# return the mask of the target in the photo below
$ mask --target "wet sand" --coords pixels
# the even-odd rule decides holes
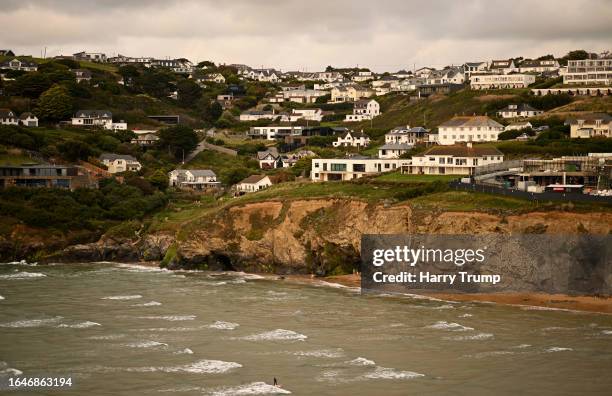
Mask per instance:
[[[478,301],[512,305],[530,306],[548,308],[605,313],[612,314],[612,297],[576,296],[561,294],[529,293],[497,293],[493,294],[489,293],[478,294],[419,292],[414,293],[452,301]],[[335,276],[323,278],[318,278],[326,281],[338,283],[350,287],[359,287],[361,279],[359,274]]]

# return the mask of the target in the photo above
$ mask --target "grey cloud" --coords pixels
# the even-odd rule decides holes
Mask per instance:
[[[383,68],[414,64],[449,64],[470,60],[506,56],[536,56],[546,53],[561,55],[568,50],[578,48],[602,50],[610,45],[612,13],[609,0],[577,0],[562,2],[550,0],[530,1],[469,0],[459,1],[429,0],[425,1],[275,0],[258,1],[246,0],[149,0],[68,1],[56,0],[3,0],[0,10],[0,25],[4,26],[0,47],[11,47],[23,53],[30,51],[37,54],[42,46],[48,46],[52,54],[65,53],[85,49],[132,55],[185,56],[194,60],[211,59],[216,61],[241,62],[288,68],[317,68],[328,64],[345,65],[360,64]],[[588,15],[588,23],[581,23],[583,15]]]

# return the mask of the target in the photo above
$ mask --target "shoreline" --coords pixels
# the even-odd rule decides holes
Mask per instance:
[[[411,291],[415,294],[452,301],[463,302],[479,302],[494,303],[519,307],[534,307],[533,310],[541,309],[560,310],[612,314],[612,297],[580,296],[575,296],[564,294],[552,294],[529,292],[480,293],[476,294],[472,293],[444,293]],[[319,279],[335,282],[348,287],[360,287],[361,277],[357,274],[324,277]]]

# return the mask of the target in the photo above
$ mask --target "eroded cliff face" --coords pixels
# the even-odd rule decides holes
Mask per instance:
[[[408,204],[394,205],[373,205],[362,201],[339,199],[322,200],[272,201],[244,205],[230,208],[188,225],[176,238],[170,255],[166,254],[166,264],[173,267],[220,269],[283,273],[311,273],[326,275],[350,272],[358,267],[361,236],[365,234],[396,234],[419,233],[454,234],[517,233],[545,233],[568,234],[583,233],[606,234],[612,232],[612,213],[538,212],[509,216],[472,212],[427,212],[415,210]]]
[[[163,265],[172,268],[183,268],[219,270],[239,270],[256,272],[291,273],[326,275],[349,273],[358,268],[361,238],[362,234],[395,234],[428,233],[438,234],[537,233],[575,234],[579,233],[612,234],[612,213],[583,213],[558,211],[536,212],[514,215],[502,215],[480,212],[456,212],[415,209],[409,203],[392,205],[375,204],[349,199],[312,199],[308,200],[267,201],[225,208],[185,223],[177,232],[163,231],[143,234],[128,240],[120,240],[104,237],[95,243],[71,246],[44,260],[82,262],[102,260],[131,261],[161,261]]]

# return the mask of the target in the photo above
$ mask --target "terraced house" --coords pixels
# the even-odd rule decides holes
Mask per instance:
[[[456,116],[449,120],[439,125],[438,132],[438,144],[443,145],[453,145],[459,142],[474,142],[497,141],[499,133],[503,132],[504,126],[486,116]]]

